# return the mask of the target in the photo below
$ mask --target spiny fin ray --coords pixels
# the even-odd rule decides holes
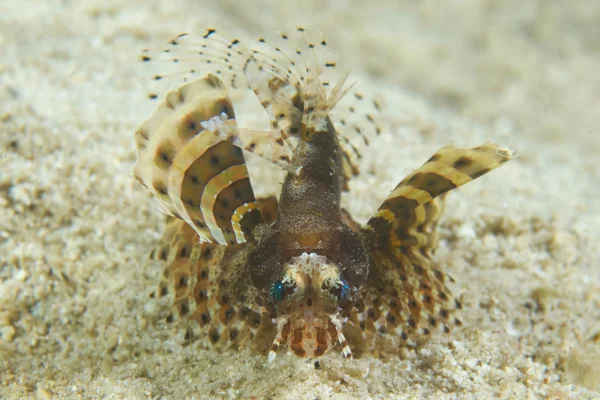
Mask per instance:
[[[259,306],[254,303],[254,290],[245,276],[243,268],[247,254],[245,244],[227,247],[211,243],[200,243],[198,235],[185,221],[172,217],[167,217],[165,228],[161,240],[152,254],[153,258],[164,261],[165,267],[163,275],[157,289],[149,295],[152,299],[169,298],[173,306],[164,318],[168,324],[186,322],[188,327],[183,340],[190,341],[199,337],[205,337],[211,346],[217,348],[252,346],[263,352],[267,349],[255,339],[260,336],[269,342],[275,334],[271,330],[270,320],[263,315]],[[259,199],[258,203],[273,206],[272,199]]]
[[[330,51],[326,40],[317,32],[298,27],[294,33],[279,33],[274,37],[263,37],[251,42],[235,39],[229,40],[219,36],[216,29],[211,28],[199,35],[184,33],[171,40],[163,50],[156,52],[145,50],[140,56],[140,60],[153,65],[161,61],[174,66],[175,71],[154,73],[155,82],[163,86],[175,77],[187,82],[208,69],[223,78],[229,88],[240,89],[250,87],[269,116],[271,129],[270,134],[255,135],[250,143],[235,143],[285,169],[289,166],[288,158],[295,143],[289,139],[299,137],[303,124],[315,124],[325,114],[333,120],[340,138],[344,161],[345,189],[348,180],[359,173],[357,162],[361,155],[360,148],[366,146],[381,130],[377,122],[377,109],[367,109],[368,103],[358,91],[348,96],[347,74],[336,78],[337,56]],[[150,98],[158,98],[157,92],[153,92]],[[336,106],[340,101],[350,105]],[[319,110],[315,114],[313,105]]]
[[[461,305],[459,301],[453,298],[446,284],[449,279],[430,258],[437,245],[437,225],[443,210],[446,193],[473,180],[498,167],[513,158],[512,152],[489,143],[470,149],[460,149],[450,146],[440,149],[422,166],[405,177],[386,199],[377,212],[361,231],[371,262],[368,282],[364,289],[364,307],[352,316],[365,335],[372,331],[395,335],[407,345],[417,345],[428,339],[434,330],[449,332],[452,326],[462,324],[453,314]]]

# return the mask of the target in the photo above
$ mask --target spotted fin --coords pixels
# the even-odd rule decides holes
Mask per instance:
[[[341,74],[337,69],[337,56],[329,50],[327,42],[319,33],[299,27],[293,34],[283,34],[271,39],[260,38],[252,49],[257,62],[248,64],[248,69],[253,68],[258,69],[252,76],[257,76],[265,70],[272,75],[268,81],[254,79],[253,89],[270,116],[272,127],[279,132],[283,138],[293,143],[290,139],[299,138],[304,127],[310,127],[326,117],[333,122],[341,146],[345,179],[344,189],[348,188],[347,183],[351,178],[359,174],[358,163],[364,148],[370,141],[382,132],[379,124],[380,102],[368,98],[358,91],[353,89],[353,84],[349,82],[349,71]]]
[[[359,306],[351,318],[364,334],[391,333],[401,342],[408,345],[417,345],[427,340],[434,330],[449,331],[451,326],[461,323],[452,313],[462,305],[454,299],[446,285],[449,279],[430,257],[437,246],[436,226],[443,211],[443,197],[448,191],[467,183],[502,165],[513,157],[510,151],[488,143],[471,149],[442,148],[431,157],[429,161],[403,179],[381,206],[361,232],[370,254],[371,264],[368,281],[364,291],[364,303]]]
[[[328,49],[327,41],[316,32],[310,32],[300,27],[293,34],[283,34],[271,40],[261,38],[252,50],[258,62],[248,64],[248,68],[258,69],[254,76],[266,70],[271,75],[269,80],[254,80],[253,90],[271,117],[271,126],[293,147],[294,139],[301,138],[302,131],[315,125],[328,118],[334,123],[342,151],[344,182],[344,189],[348,189],[347,182],[359,173],[358,162],[362,155],[363,148],[375,137],[381,133],[378,115],[380,111],[380,102],[367,99],[363,94],[352,90],[353,84],[348,82],[349,73],[340,74],[337,70],[337,56]]]
[[[357,160],[361,157],[362,147],[381,131],[376,120],[380,105],[375,101],[368,101],[358,92],[353,92],[351,96],[345,96],[349,88],[346,83],[348,73],[337,77],[337,56],[329,50],[327,42],[318,32],[299,27],[294,31],[246,41],[236,38],[229,40],[220,36],[215,29],[208,29],[201,35],[183,33],[171,40],[165,48],[160,51],[144,50],[139,59],[148,64],[166,63],[177,72],[154,74],[154,80],[161,83],[174,77],[187,82],[204,71],[210,71],[222,77],[229,87],[240,89],[250,87],[269,116],[271,131],[249,131],[251,138],[240,138],[240,146],[286,169],[290,166],[291,154],[303,125],[310,124],[317,108],[332,119],[338,132],[341,144],[346,188],[348,179],[358,174]],[[341,101],[345,101],[343,106],[335,107]],[[157,94],[153,93],[151,97],[156,98]],[[239,129],[240,137],[244,132]]]
[[[166,261],[165,269],[157,290],[149,296],[154,299],[169,298],[174,304],[165,319],[167,323],[185,322],[187,326],[185,340],[206,339],[207,344],[218,348],[252,346],[266,352],[274,334],[270,319],[263,315],[261,309],[254,301],[254,290],[245,271],[249,243],[229,246],[200,242],[198,235],[187,223],[173,217],[167,217],[167,221],[161,241],[153,253],[153,258]],[[261,205],[272,204],[271,200],[260,201]]]
[[[151,117],[137,129],[135,135],[138,157],[134,170],[134,177],[155,195],[165,213],[181,219],[193,227],[203,241],[221,244],[237,244],[252,239],[253,230],[261,221],[242,150],[233,144],[232,140],[223,140],[237,130],[233,107],[223,83],[214,75],[210,74],[168,93]]]
[[[435,198],[449,191],[465,184],[489,172],[513,158],[512,152],[491,143],[487,143],[471,149],[459,149],[452,146],[444,147],[434,154],[427,162],[407,176],[401,181],[383,203],[373,218],[369,221],[367,229],[374,229],[379,224],[376,220],[382,220],[392,226],[397,238],[402,244],[419,247],[426,242],[415,229],[426,221],[426,211],[423,206]]]
[[[332,110],[331,119],[338,134],[343,160],[343,169],[345,180],[343,189],[348,190],[348,182],[353,178],[359,175],[360,171],[358,165],[367,146],[382,133],[381,123],[381,106],[379,101],[367,98],[365,95],[357,91],[352,91],[349,95],[344,97],[336,108]]]

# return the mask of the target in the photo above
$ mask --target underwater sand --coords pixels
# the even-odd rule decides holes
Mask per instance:
[[[600,153],[600,1],[564,1],[476,0],[367,2],[351,1],[155,1],[91,0],[83,1],[3,0],[0,9],[0,399],[102,398],[117,399],[171,398],[364,399],[479,399],[508,398],[587,399],[600,397],[600,171],[597,166]],[[349,363],[335,351],[321,360],[322,369],[284,352],[270,365],[264,356],[246,351],[218,353],[204,348],[201,342],[183,346],[181,334],[157,319],[161,308],[147,301],[162,272],[160,264],[147,259],[159,236],[163,218],[148,193],[131,177],[135,154],[132,130],[149,116],[154,106],[144,98],[146,79],[135,60],[140,49],[163,42],[180,32],[213,26],[250,39],[278,29],[293,29],[297,23],[319,28],[340,57],[338,66],[350,68],[366,95],[383,98],[386,108],[380,119],[386,133],[371,145],[343,205],[364,223],[402,177],[452,140],[457,146],[472,147],[489,140],[509,145],[523,155],[449,196],[436,260],[457,282],[451,287],[463,304],[463,326],[448,337],[438,336],[422,349],[378,360],[366,355]],[[279,177],[271,168],[258,164],[254,181],[259,195],[276,191]]]

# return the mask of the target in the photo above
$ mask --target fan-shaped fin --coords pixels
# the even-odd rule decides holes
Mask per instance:
[[[394,333],[408,344],[417,344],[427,339],[434,329],[449,330],[452,325],[461,324],[452,314],[454,310],[461,307],[459,302],[454,299],[445,284],[448,278],[429,257],[437,245],[436,225],[443,210],[443,195],[449,191],[473,180],[498,167],[513,157],[510,151],[488,143],[471,149],[443,148],[433,155],[428,162],[404,178],[384,202],[361,232],[370,255],[371,267],[365,291],[365,304],[353,317],[364,332]]]
[[[223,137],[237,131],[233,108],[224,86],[218,77],[210,75],[184,85],[175,91],[169,92],[153,114],[136,132],[138,158],[133,175],[156,196],[165,212],[183,220],[195,229],[203,241],[224,244],[241,243],[252,238],[253,228],[261,222],[242,150]],[[206,130],[207,122],[216,116],[222,117],[221,124],[215,128],[214,123]]]
[[[240,129],[236,131],[239,136],[238,145],[284,168],[288,168],[294,141],[290,138],[299,138],[303,125],[309,126],[317,124],[329,117],[337,103],[343,99],[349,88],[345,85],[348,73],[336,77],[337,56],[330,52],[326,40],[317,32],[298,27],[295,31],[247,41],[238,39],[228,40],[218,35],[215,29],[209,29],[201,35],[184,33],[170,41],[166,48],[158,52],[145,50],[140,57],[142,61],[152,64],[164,61],[180,72],[155,74],[155,80],[160,83],[175,77],[188,81],[203,71],[210,71],[222,77],[228,86],[235,88],[250,87],[270,117],[271,132]],[[356,92],[347,106],[340,110],[338,118],[333,117],[339,132],[343,153],[346,181],[359,173],[356,162],[360,155],[360,147],[368,143],[371,137],[381,132],[376,121],[376,114],[372,109],[378,103],[365,101],[362,95]]]
[[[452,146],[444,147],[437,152],[422,166],[403,179],[382,204],[376,214],[369,222],[367,228],[377,232],[379,226],[391,226],[397,241],[394,245],[407,245],[420,248],[428,242],[427,238],[420,234],[417,228],[427,222],[427,211],[424,206],[433,199],[453,189],[471,181],[498,167],[513,157],[510,151],[489,143],[470,149],[459,149]]]
[[[266,336],[266,341],[272,340],[273,335],[270,319],[263,316],[260,308],[254,301],[255,294],[245,271],[246,260],[249,244],[226,246],[200,242],[197,233],[184,221],[169,216],[160,242],[153,254],[154,258],[164,260],[166,264],[162,278],[156,291],[151,294],[150,298],[172,298],[173,306],[165,320],[169,323],[184,321],[191,323],[185,338],[189,340],[201,335],[207,337],[209,345],[221,347],[257,346],[257,336]],[[266,351],[268,347],[264,346],[261,351]]]

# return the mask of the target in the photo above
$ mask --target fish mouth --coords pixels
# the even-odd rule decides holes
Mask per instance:
[[[293,315],[287,318],[280,318],[277,324],[278,332],[272,344],[268,357],[268,361],[272,362],[276,357],[278,349],[282,345],[286,346],[289,350],[297,356],[302,358],[315,359],[321,357],[334,347],[338,343],[340,344],[344,357],[351,359],[352,354],[347,341],[342,332],[342,319],[337,315],[332,316],[320,315],[316,315],[313,313],[303,313],[299,315]]]
[[[268,356],[269,362],[275,359],[278,348],[283,345],[296,355],[303,358],[319,358],[338,344],[342,347],[342,353],[347,359],[352,356],[348,343],[342,332],[343,322],[339,300],[344,286],[339,267],[325,256],[314,253],[305,253],[293,258],[284,267],[284,276],[278,282],[281,287],[287,287],[289,292],[282,293],[276,292],[275,305],[277,333]],[[332,289],[339,289],[339,294],[332,293]]]

